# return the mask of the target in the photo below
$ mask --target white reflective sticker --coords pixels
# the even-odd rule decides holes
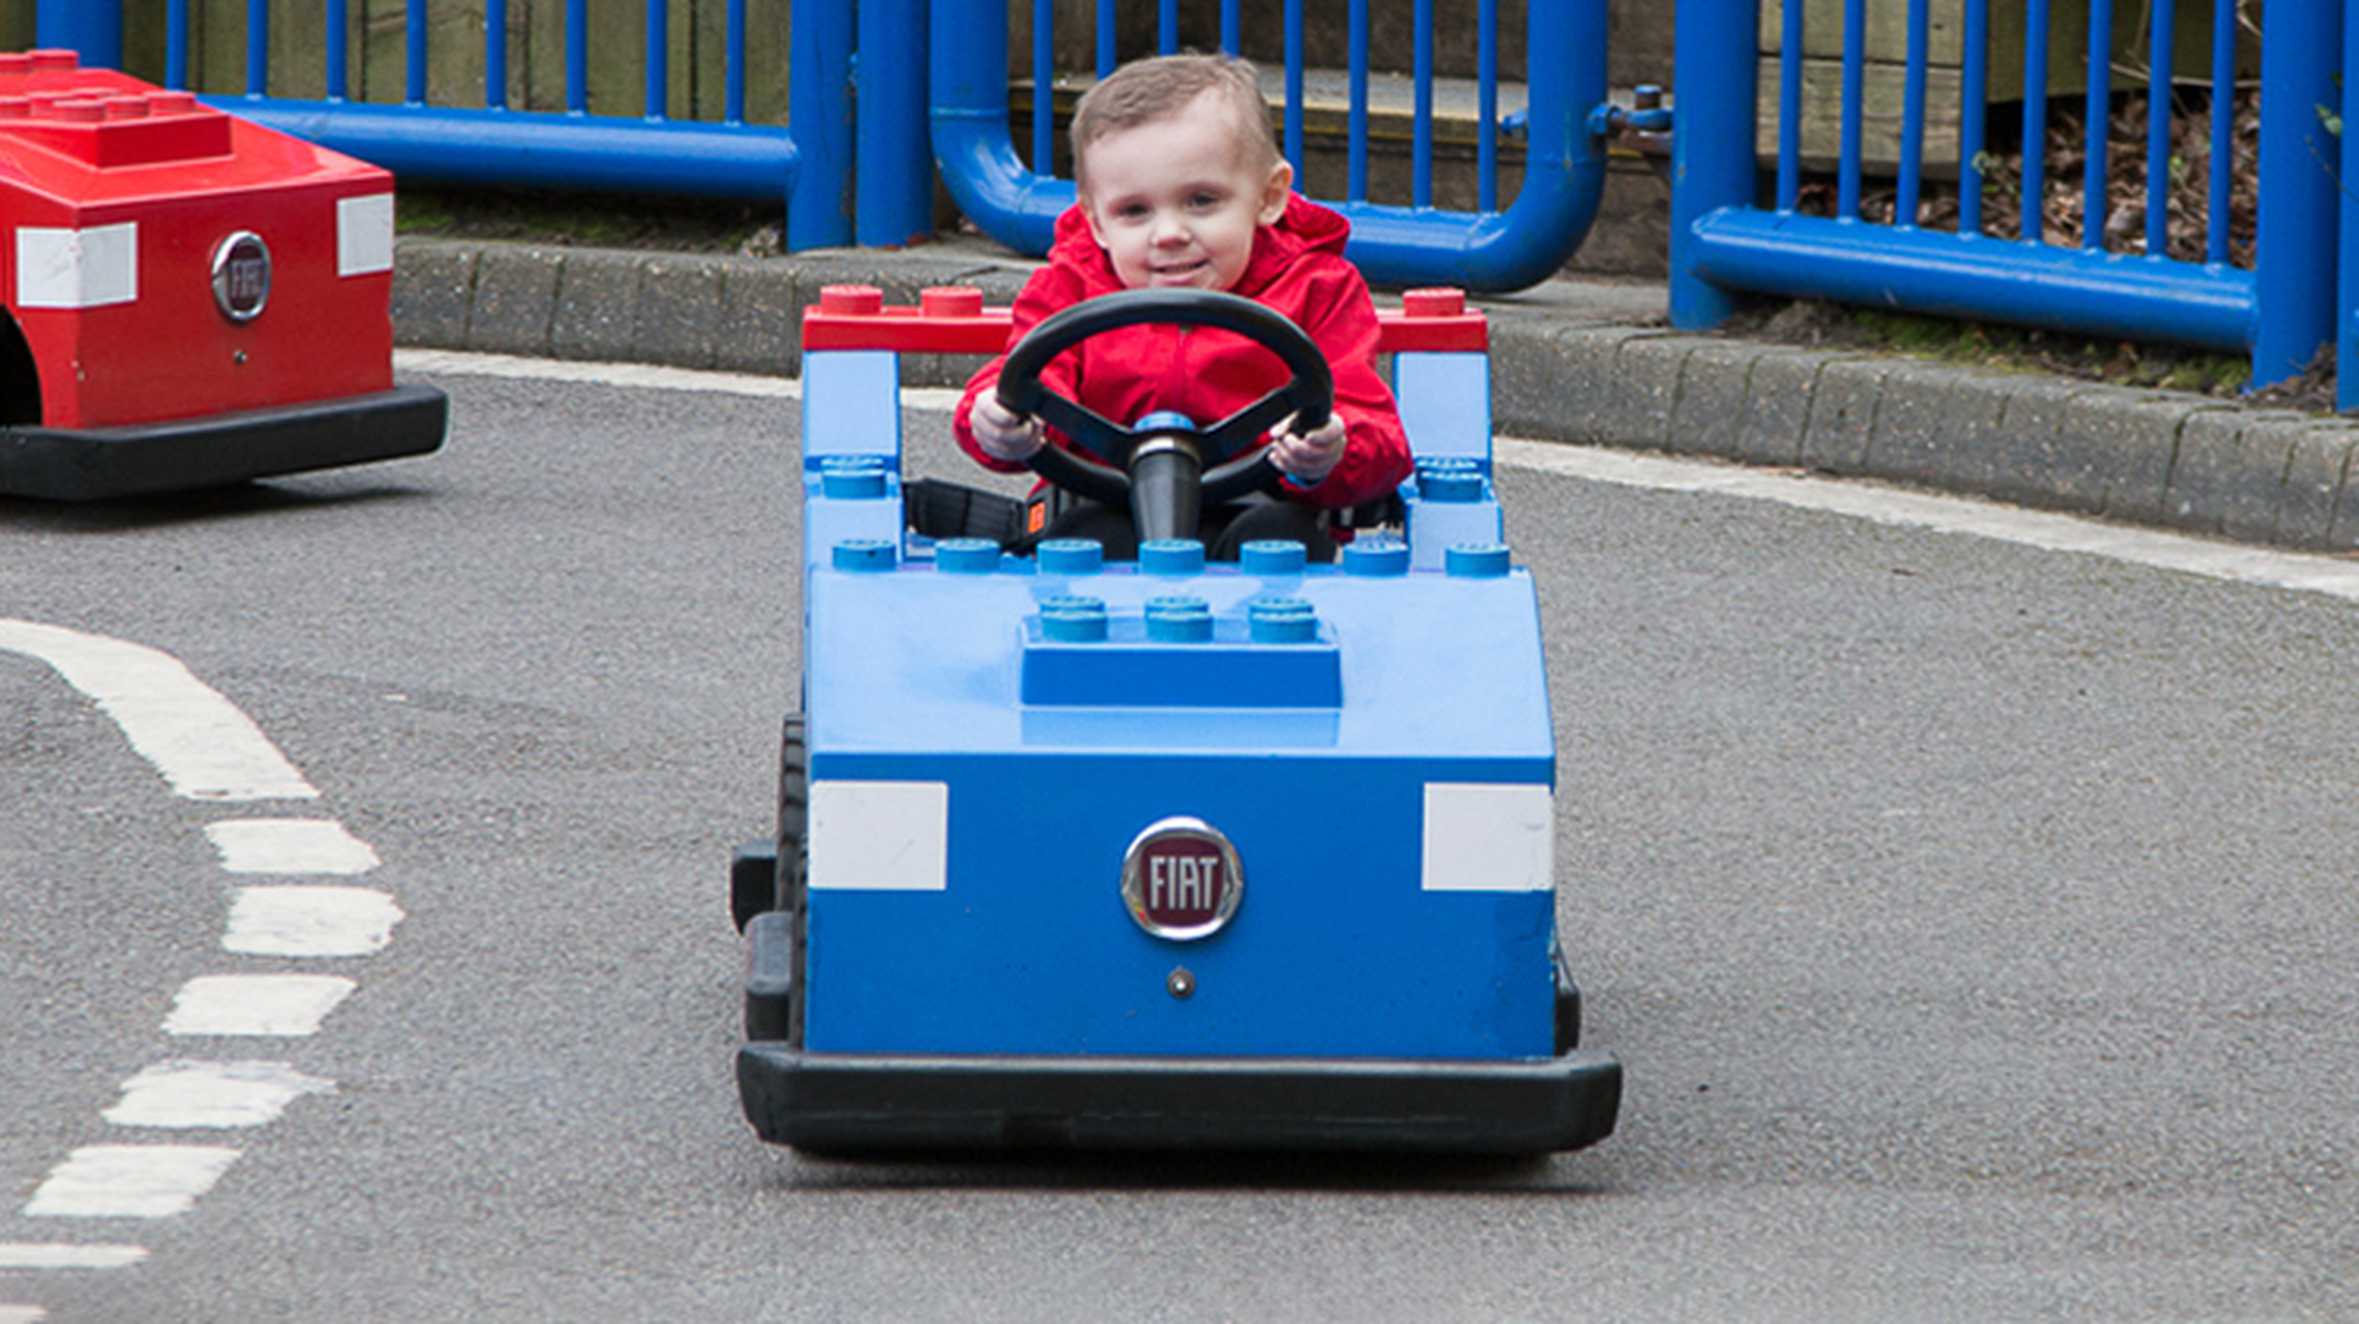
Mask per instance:
[[[1553,877],[1553,792],[1547,785],[1428,783],[1424,789],[1424,822],[1421,887],[1429,891],[1541,891],[1551,888]]]
[[[947,857],[947,783],[934,782],[838,781],[813,781],[810,791],[808,886],[815,889],[878,890],[946,890]]]
[[[132,302],[137,298],[138,243],[136,222],[80,229],[20,226],[16,232],[17,305],[28,308],[86,308]]]
[[[395,227],[394,194],[389,192],[341,199],[337,201],[337,246],[338,276],[345,277],[390,271],[394,263],[394,241]]]

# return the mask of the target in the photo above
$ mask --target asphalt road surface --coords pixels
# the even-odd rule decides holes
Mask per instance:
[[[75,509],[0,501],[0,618],[153,649],[234,708],[318,792],[315,799],[179,794],[105,707],[11,634],[0,651],[0,1322],[587,1320],[1704,1320],[2347,1319],[2359,1317],[2359,992],[2355,992],[2359,610],[2348,600],[1714,494],[1638,489],[1523,468],[1504,474],[1511,538],[1542,584],[1559,752],[1559,925],[1586,996],[1587,1042],[1619,1053],[1629,1081],[1618,1134],[1593,1151],[1529,1163],[1179,1156],[833,1162],[761,1145],[740,1118],[732,1077],[742,953],[724,904],[730,848],[769,829],[778,723],[794,677],[794,403],[731,393],[497,378],[441,370],[459,425],[439,457],[184,498]],[[328,882],[375,919],[338,955],[271,944],[337,936],[333,917],[252,938],[269,848],[346,863]],[[235,1038],[189,1028],[192,980],[310,975],[311,1028]],[[243,1125],[188,1127],[135,1083],[244,1062],[195,1096]],[[939,411],[908,414],[914,469],[961,473]],[[258,843],[217,831],[247,817],[311,824]],[[183,755],[244,745],[200,730]],[[108,1199],[184,1207],[133,1217]]]

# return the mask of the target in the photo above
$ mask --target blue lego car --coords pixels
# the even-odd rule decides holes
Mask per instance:
[[[898,353],[997,350],[1007,322],[970,291],[928,292],[922,309],[885,309],[874,291],[834,292],[805,320],[802,709],[784,723],[777,836],[739,849],[730,888],[749,954],[739,1092],[761,1139],[815,1150],[1026,1147],[1412,1150],[1520,1154],[1584,1148],[1613,1131],[1622,1076],[1612,1055],[1579,1049],[1580,999],[1557,941],[1553,813],[1555,759],[1535,584],[1507,551],[1490,471],[1487,341],[1478,315],[1424,293],[1384,322],[1402,414],[1420,466],[1397,508],[1404,536],[1359,536],[1333,565],[1308,564],[1300,543],[1249,543],[1234,564],[1206,564],[1190,503],[1246,492],[1275,476],[1250,440],[1288,412],[1324,415],[1326,366],[1299,330],[1249,300],[1158,290],[1093,301],[1043,323],[1009,358],[1000,392],[1098,451],[1103,464],[1043,448],[1044,477],[1098,499],[1131,501],[1143,537],[1136,563],[1108,563],[1097,543],[1049,541],[1016,555],[992,539],[928,538],[908,530],[900,465]],[[1038,389],[1037,367],[1081,337],[1138,321],[1178,321],[1253,335],[1295,369],[1295,380],[1252,408],[1204,429],[1169,414],[1119,426]]]

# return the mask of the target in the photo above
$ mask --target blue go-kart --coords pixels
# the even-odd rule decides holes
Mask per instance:
[[[1481,319],[1448,292],[1418,292],[1382,321],[1419,475],[1400,492],[1401,537],[1362,534],[1333,565],[1308,564],[1300,543],[1249,543],[1236,564],[1207,564],[1194,530],[1196,502],[1233,498],[1275,478],[1251,440],[1288,413],[1323,417],[1332,391],[1319,350],[1287,320],[1235,296],[1156,290],[1095,300],[1042,323],[1010,357],[999,390],[1098,453],[1104,464],[1045,447],[1036,468],[1059,487],[1133,507],[1142,537],[1137,563],[1106,562],[1097,543],[1050,541],[1017,555],[992,539],[930,538],[908,530],[900,465],[899,352],[996,352],[1008,322],[971,291],[928,291],[920,309],[884,308],[875,290],[834,289],[805,320],[802,711],[785,722],[776,838],[739,849],[731,905],[747,939],[746,1042],[736,1063],[744,1112],[762,1139],[825,1152],[923,1147],[1330,1148],[1529,1153],[1587,1147],[1614,1129],[1622,1078],[1612,1055],[1578,1049],[1581,1001],[1557,941],[1553,843],[1554,749],[1535,584],[1508,556],[1490,474],[1487,340]],[[1168,414],[1121,426],[1040,388],[1039,365],[1088,334],[1141,321],[1183,322],[1251,335],[1294,369],[1293,382],[1235,417],[1201,429]]]

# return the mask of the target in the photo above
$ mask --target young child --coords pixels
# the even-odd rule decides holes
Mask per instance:
[[[1252,65],[1222,56],[1181,55],[1140,60],[1119,68],[1081,97],[1071,128],[1079,201],[1058,220],[1048,264],[1032,276],[1014,304],[1010,347],[1041,320],[1079,301],[1123,289],[1176,286],[1227,291],[1257,300],[1292,319],[1326,353],[1336,387],[1331,419],[1310,433],[1293,433],[1291,419],[1269,434],[1270,458],[1285,476],[1283,500],[1258,496],[1204,513],[1203,535],[1213,557],[1233,560],[1243,542],[1271,537],[1302,541],[1317,560],[1335,555],[1321,512],[1384,498],[1410,473],[1412,462],[1395,401],[1374,366],[1378,326],[1365,280],[1342,254],[1350,226],[1339,214],[1291,193],[1292,167],[1278,154]],[[1286,382],[1288,371],[1271,353],[1230,332],[1144,323],[1101,334],[1060,355],[1042,370],[1042,384],[1120,423],[1168,409],[1208,426]],[[979,463],[1001,472],[1016,472],[1040,445],[1070,442],[999,405],[994,393],[1004,354],[975,373],[954,416],[957,440]],[[1137,538],[1127,513],[1083,500],[1052,521],[1044,536],[1098,538],[1110,559],[1135,559]]]

